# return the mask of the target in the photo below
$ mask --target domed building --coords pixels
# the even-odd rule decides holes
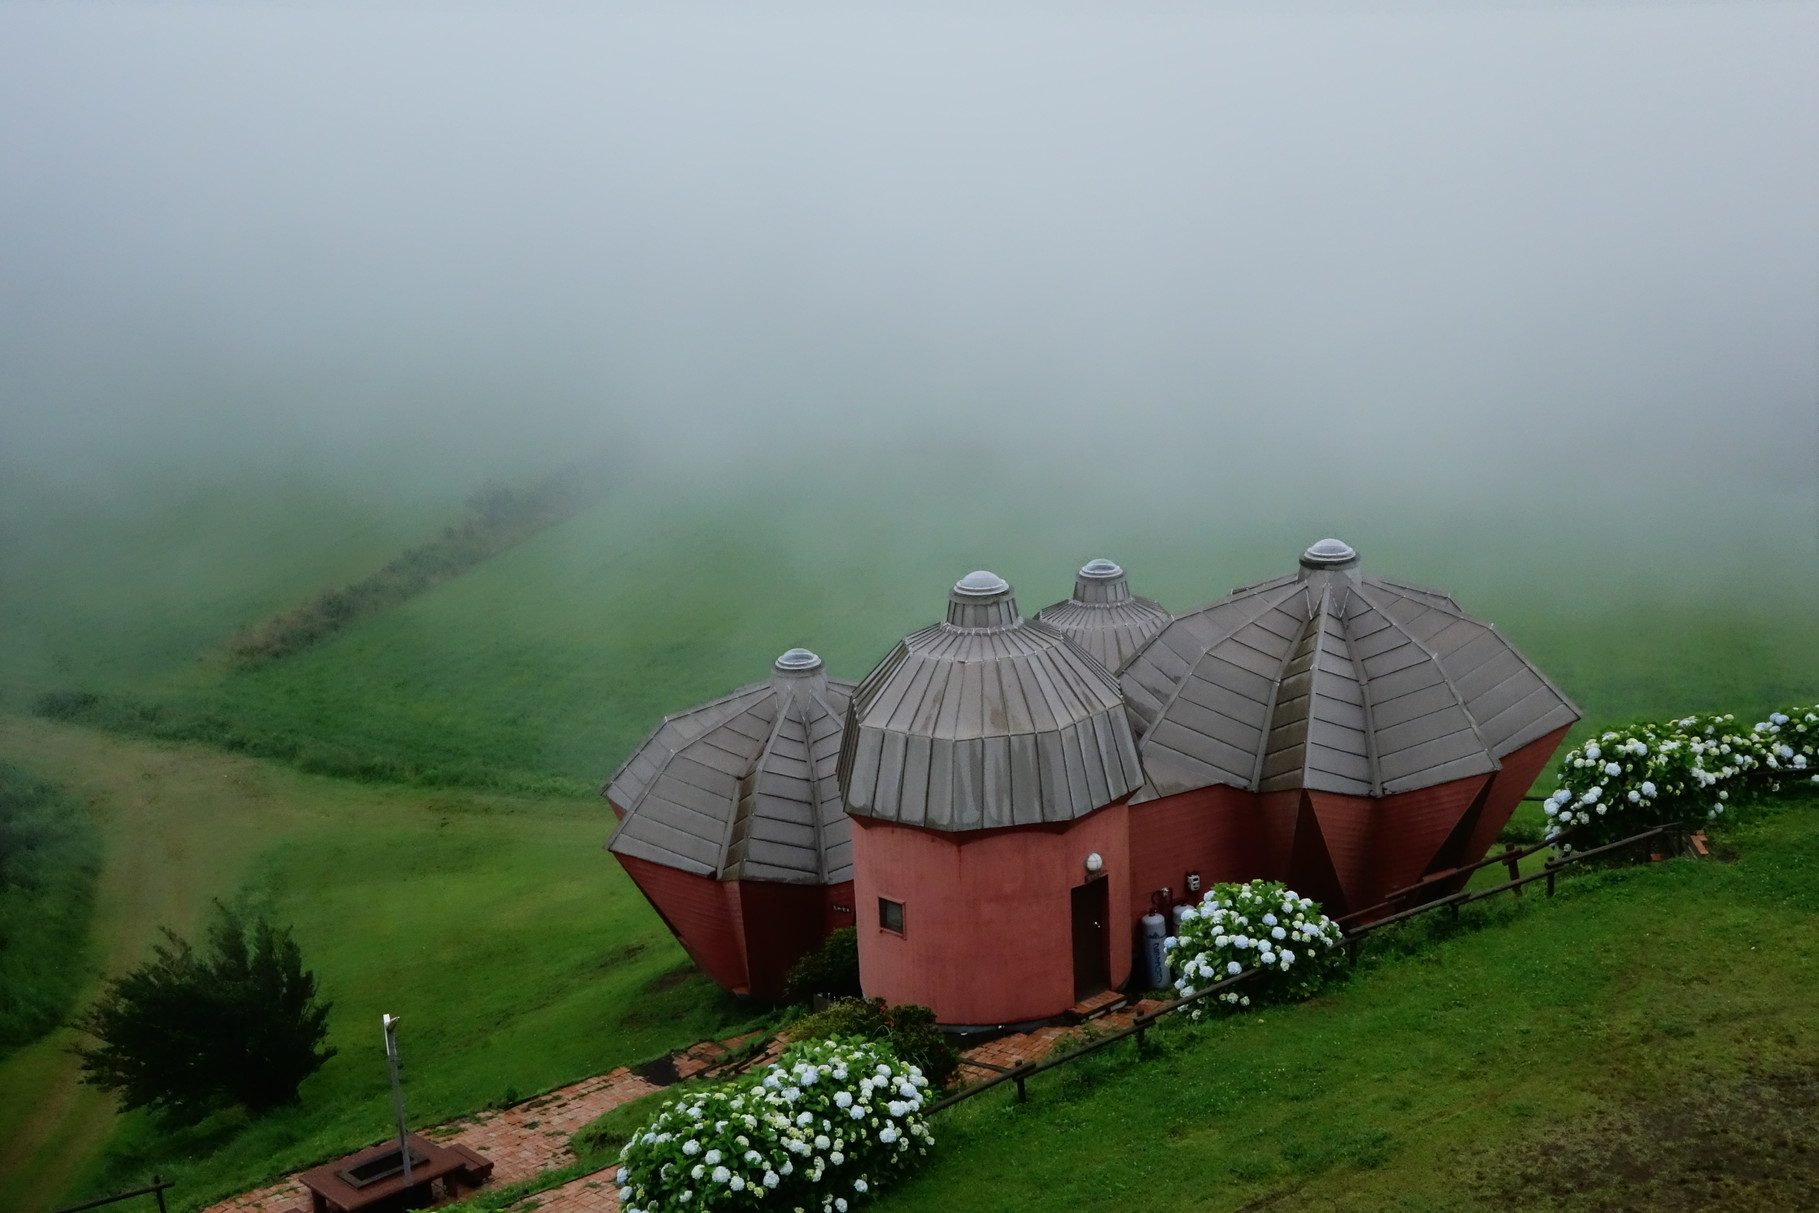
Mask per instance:
[[[781,998],[789,969],[833,930],[853,923],[851,832],[836,783],[842,725],[853,683],[828,677],[819,656],[798,647],[776,658],[770,680],[665,719],[615,773],[602,792],[621,821],[606,844],[698,966],[724,988],[760,999]]]
[[[1010,585],[993,573],[978,570],[953,586],[944,620],[906,637],[859,685],[850,703],[840,768],[841,787],[854,825],[855,903],[866,909],[858,940],[862,980],[867,995],[936,1007],[944,1023],[993,1024],[1047,1016],[1128,978],[1132,938],[1112,912],[1129,901],[1123,801],[1144,779],[1123,701],[1113,676],[1053,626],[1020,616]],[[995,951],[985,967],[972,962],[987,937],[1021,942]]]
[[[1135,887],[1179,886],[1190,870],[1208,882],[1270,875],[1323,902],[1333,915],[1371,907],[1386,893],[1483,856],[1578,715],[1577,709],[1492,626],[1472,618],[1445,594],[1362,573],[1356,551],[1330,538],[1306,549],[1297,572],[1252,586],[1175,619],[1124,669],[1121,685],[1139,741],[1146,783],[1131,799]]]
[[[730,990],[773,997],[789,964],[837,925],[856,924],[862,985],[869,996],[928,1005],[947,1026],[985,1026],[1045,1019],[1128,979],[1139,918],[1160,900],[1187,901],[1196,888],[1225,880],[1283,879],[1336,915],[1375,907],[1387,893],[1481,858],[1580,713],[1494,626],[1470,617],[1448,595],[1364,573],[1355,550],[1331,538],[1306,549],[1296,570],[1175,617],[1130,590],[1122,568],[1098,559],[1079,569],[1072,597],[1025,620],[1005,579],[980,570],[951,587],[944,619],[903,638],[857,686],[826,678],[814,656],[796,649],[779,659],[773,680],[665,721],[605,789],[623,820],[609,845],[701,966]]]

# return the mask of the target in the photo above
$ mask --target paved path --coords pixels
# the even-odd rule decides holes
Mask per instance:
[[[442,1142],[458,1142],[479,1152],[496,1165],[489,1188],[516,1183],[575,1161],[567,1142],[572,1133],[614,1107],[659,1089],[622,1067],[607,1074],[584,1080],[503,1110],[486,1112],[425,1131],[425,1135]],[[310,1195],[294,1177],[279,1184],[224,1201],[209,1208],[205,1213],[290,1213],[309,1210]],[[540,1210],[551,1209],[557,1196],[575,1189],[575,1203],[561,1208],[583,1211],[618,1207],[608,1173],[598,1181],[612,1204],[589,1203],[597,1193],[578,1180],[551,1194],[540,1196]]]
[[[495,1163],[489,1189],[516,1183],[575,1161],[567,1142],[572,1134],[610,1109],[661,1088],[622,1067],[502,1110],[484,1112],[422,1131],[437,1142],[460,1142]],[[963,1057],[975,1079],[1022,1061],[1037,1061],[1077,1028],[1047,1027],[1031,1033],[1007,1036],[968,1051]],[[611,1166],[535,1196],[536,1213],[617,1213],[619,1206]],[[214,1205],[203,1213],[308,1213],[310,1194],[294,1178]],[[748,1036],[724,1042],[702,1042],[669,1058],[679,1079],[691,1078],[711,1068],[734,1049],[752,1039]],[[1109,1031],[1128,1026],[1133,1015],[1161,1004],[1145,1001],[1094,1019],[1093,1024]],[[775,1040],[746,1068],[758,1068],[775,1059],[785,1045]]]

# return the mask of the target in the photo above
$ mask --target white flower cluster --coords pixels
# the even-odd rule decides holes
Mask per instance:
[[[1177,934],[1163,941],[1176,977],[1175,988],[1182,997],[1190,996],[1204,986],[1256,967],[1277,973],[1315,972],[1314,960],[1343,941],[1343,930],[1320,912],[1319,904],[1290,890],[1280,882],[1254,881],[1242,884],[1218,884],[1206,892],[1198,905],[1182,909]],[[1219,1000],[1238,1006],[1249,1006],[1250,996],[1233,990],[1222,993]],[[1296,992],[1311,992],[1315,979]]]
[[[623,1149],[617,1176],[621,1206],[627,1213],[738,1209],[766,1207],[846,1213],[850,1202],[926,1153],[933,1140],[922,1109],[928,1082],[918,1067],[904,1065],[884,1044],[822,1040],[795,1046],[760,1078],[701,1091],[667,1107]]]
[[[1570,827],[1579,827],[1574,841],[1580,845],[1608,840],[1668,819],[1722,818],[1733,790],[1746,786],[1777,790],[1785,777],[1819,779],[1819,724],[1819,706],[1790,713],[1776,712],[1744,732],[1730,715],[1700,715],[1606,732],[1565,756],[1559,771],[1559,788],[1543,803],[1549,822],[1547,837],[1552,840]],[[1560,841],[1556,848],[1570,851],[1574,844]]]

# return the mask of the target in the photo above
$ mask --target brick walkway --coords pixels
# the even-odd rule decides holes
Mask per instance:
[[[572,1133],[614,1107],[659,1089],[622,1067],[607,1074],[584,1080],[503,1110],[485,1112],[422,1132],[437,1142],[458,1142],[479,1152],[496,1165],[489,1188],[515,1183],[575,1161],[567,1142]],[[307,1213],[311,1203],[308,1191],[293,1179],[213,1205],[204,1213]],[[562,1206],[577,1213],[618,1208],[611,1183],[600,1184],[611,1203],[604,1206],[591,1200],[597,1193],[578,1180],[557,1191],[578,1193],[573,1204]],[[538,1197],[548,1209],[556,1194]]]
[[[513,1184],[575,1161],[567,1142],[574,1132],[614,1107],[661,1088],[622,1068],[569,1085],[507,1109],[482,1112],[421,1132],[439,1142],[460,1142],[496,1164],[488,1188]],[[1038,1061],[1080,1028],[1056,1026],[1004,1037],[963,1053],[963,1077],[976,1080],[1023,1062]],[[619,1208],[612,1166],[535,1196],[536,1213],[617,1213]],[[294,1178],[211,1206],[203,1213],[309,1213],[310,1195]],[[754,1034],[722,1042],[701,1042],[668,1058],[679,1079],[688,1079],[723,1066],[728,1055],[753,1039]],[[1135,1015],[1162,1005],[1151,999],[1090,1019],[1090,1026],[1111,1032],[1128,1026]],[[738,1069],[756,1070],[777,1059],[786,1044],[779,1038]]]

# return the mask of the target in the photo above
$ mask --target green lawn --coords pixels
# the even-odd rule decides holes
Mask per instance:
[[[384,1135],[390,1122],[386,1076],[377,1027],[381,1012],[403,1015],[412,1120],[427,1124],[652,1056],[723,1030],[747,1014],[698,976],[641,896],[601,849],[610,816],[596,800],[565,802],[363,786],[200,749],[130,741],[15,717],[0,728],[0,745],[23,766],[64,783],[98,820],[105,846],[94,930],[104,970],[117,973],[145,958],[158,923],[195,934],[213,897],[236,900],[289,924],[333,1009],[330,1042],[340,1054],[303,1086],[303,1103],[248,1126],[233,1116],[180,1135],[163,1132],[143,1113],[114,1120],[110,1104],[73,1086],[65,1033],[0,1061],[0,1206],[27,1209],[129,1185],[151,1170],[178,1178],[177,1207],[191,1208]]]
[[[1580,1209],[1798,1209],[1819,1188],[1819,800],[1809,796],[1725,835],[1734,862],[1683,860],[1571,877],[1556,898],[1501,899],[1469,908],[1457,930],[1440,915],[1373,940],[1349,981],[1314,1001],[1159,1031],[1155,1054],[1139,1062],[1129,1044],[1031,1081],[1029,1103],[1018,1105],[1008,1087],[941,1114],[935,1164],[876,1204],[879,1211],[1117,1209],[1436,1210],[1514,1207]]]
[[[370,572],[451,520],[478,477],[443,483],[422,468],[390,480],[350,467],[327,477],[252,465],[66,492],[52,474],[0,484],[0,705],[22,712],[43,691],[99,692],[96,722],[214,742],[175,746],[11,716],[0,718],[0,758],[67,788],[104,838],[86,987],[143,959],[160,923],[195,932],[212,898],[241,899],[291,925],[335,1006],[336,1059],[304,1089],[304,1106],[249,1128],[228,1120],[173,1138],[75,1084],[62,1033],[0,1059],[0,1207],[36,1209],[162,1171],[178,1173],[186,1207],[377,1136],[387,1121],[374,1025],[381,1010],[404,1015],[414,1120],[436,1120],[683,1044],[740,1014],[694,977],[659,922],[599,847],[611,823],[592,791],[660,717],[764,677],[774,655],[799,643],[822,652],[834,674],[857,679],[903,634],[941,616],[947,585],[972,568],[993,567],[1015,582],[1026,614],[1069,593],[1073,569],[1099,554],[1124,562],[1136,589],[1179,611],[1290,568],[1303,545],[1334,531],[1358,545],[1369,571],[1450,589],[1469,611],[1494,621],[1587,711],[1585,730],[1633,718],[1819,700],[1819,630],[1812,571],[1762,550],[1679,528],[1678,568],[1699,568],[1698,578],[1668,577],[1657,551],[1534,517],[1490,519],[1468,507],[1441,519],[1427,502],[1350,515],[1290,502],[1261,522],[1209,494],[1194,510],[1013,476],[984,459],[935,468],[898,462],[715,484],[630,471],[602,504],[314,650],[251,670],[219,658],[233,631]],[[1364,1028],[1320,1028],[1285,1066],[1317,1085],[1271,1123],[1282,1141],[1221,1129],[1215,1154],[1164,1084],[1109,1115],[1151,1126],[1163,1154],[1147,1155],[1085,1113],[1065,1137],[1082,1158],[1147,1158],[1130,1193],[1278,1192],[1307,1175],[1349,1174],[1364,1192],[1380,1173],[1342,1160],[1476,1157],[1530,1124],[1428,1101],[1418,1074],[1380,1079],[1411,1101],[1390,1137],[1373,1145],[1378,1120],[1318,1094],[1328,1086],[1381,1113],[1375,1078],[1344,1060]],[[1506,945],[1494,969],[1625,1006],[1629,988],[1594,962],[1618,942],[1567,952],[1554,926],[1597,900],[1588,892],[1467,939],[1435,944],[1435,955]],[[950,1123],[955,1172],[1008,1201],[1051,1180],[1007,1185],[967,1167],[969,1134],[990,1143],[1022,1121],[969,1110]],[[1537,1032],[1562,1033],[1573,1019],[1483,978],[1465,982]],[[1437,1043],[1396,1025],[1431,1013],[1387,994],[1373,1030],[1420,1058]],[[1367,970],[1340,1000],[1257,1018],[1358,1015],[1383,977]],[[1596,1101],[1553,1088],[1518,1095],[1549,1117],[1595,1113]],[[1241,1059],[1219,1064],[1237,1099],[1288,1081]],[[1711,946],[1679,939],[1670,897],[1657,924],[1632,924],[1673,956]],[[1496,1033],[1458,1025],[1484,1055],[1482,1090],[1507,1071]],[[1697,870],[1742,880],[1746,864]]]

